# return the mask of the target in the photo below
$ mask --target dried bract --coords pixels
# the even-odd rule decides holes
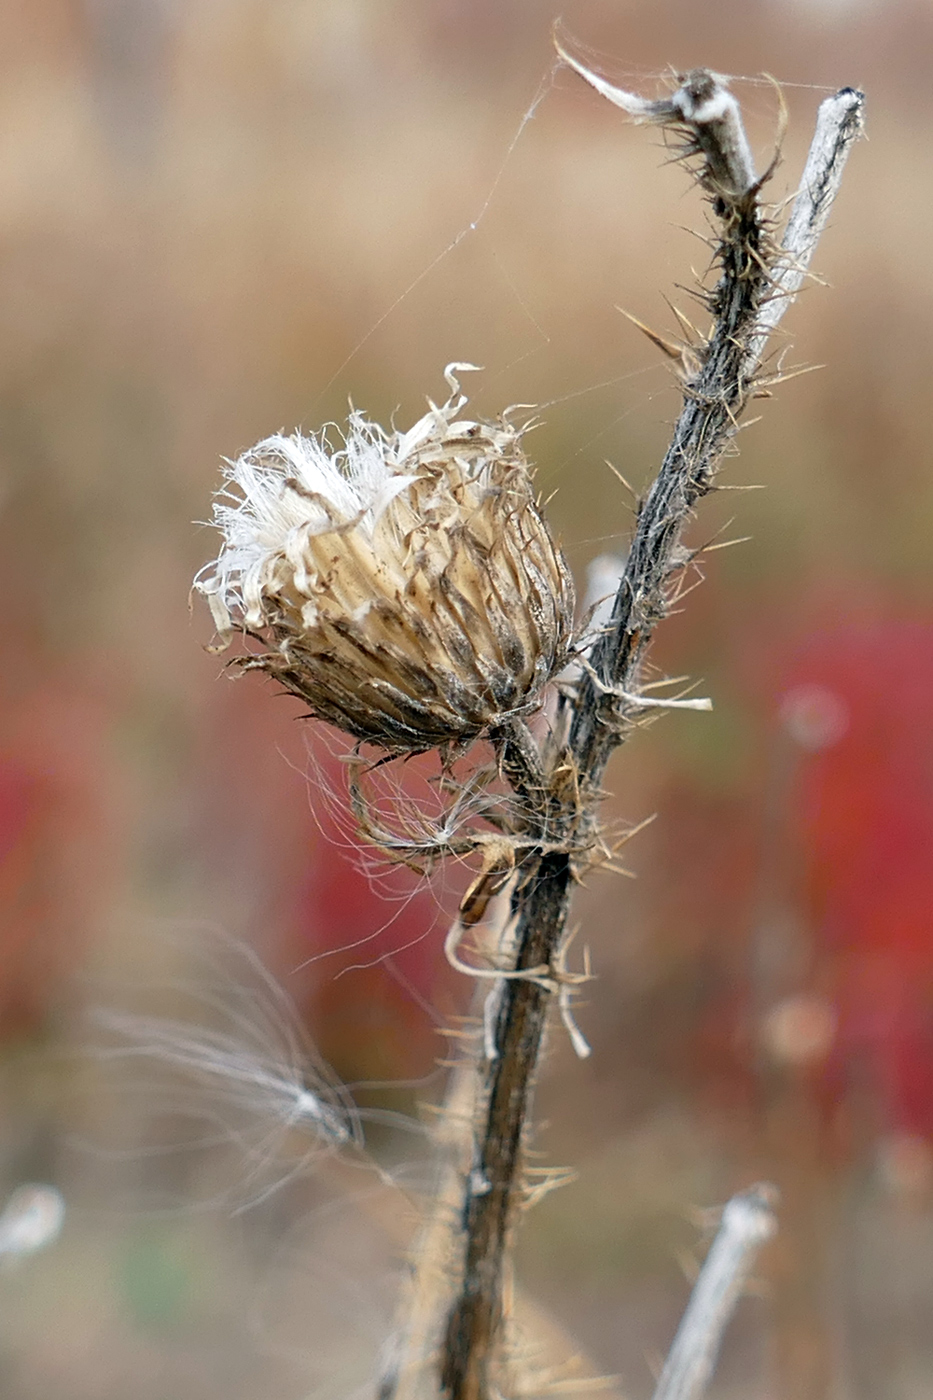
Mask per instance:
[[[573,611],[573,589],[568,571],[533,494],[531,472],[521,446],[522,431],[504,417],[494,424],[460,417],[466,402],[453,373],[472,366],[453,365],[445,372],[452,394],[443,408],[435,406],[407,432],[387,431],[353,411],[341,448],[333,450],[327,438],[275,435],[226,466],[225,484],[214,505],[214,522],[225,538],[219,557],[199,575],[194,585],[209,601],[222,648],[241,630],[266,648],[239,663],[264,670],[307,703],[312,714],[393,753],[462,744],[539,704],[541,688],[565,663]]]

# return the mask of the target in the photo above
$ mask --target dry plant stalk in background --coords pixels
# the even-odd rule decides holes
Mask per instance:
[[[477,856],[481,865],[446,945],[449,958],[483,988],[482,1013],[466,1032],[436,1139],[443,1166],[411,1264],[411,1275],[379,1385],[381,1400],[492,1400],[549,1389],[515,1332],[508,1260],[518,1214],[562,1175],[532,1172],[523,1163],[533,1088],[551,1007],[556,1004],[580,1054],[589,1052],[572,1019],[571,992],[587,975],[567,971],[567,916],[574,882],[613,856],[597,816],[609,756],[650,713],[679,704],[701,709],[707,701],[659,698],[642,675],[654,629],[684,592],[695,555],[680,540],[699,500],[710,492],[748,401],[780,377],[761,369],[767,340],[802,283],[862,121],[863,95],[847,88],[823,102],[802,183],[781,236],[761,193],[772,171],[757,176],[736,101],[720,78],[704,69],[689,72],[670,96],[652,102],[613,87],[559,48],[561,59],[635,120],[660,126],[697,180],[712,210],[715,285],[702,291],[712,328],[703,335],[682,318],[686,340],[676,345],[648,332],[675,362],[685,400],[666,457],[642,503],[609,621],[574,650],[570,644],[573,598],[569,575],[534,493],[512,409],[496,423],[467,420],[458,375],[472,366],[448,366],[449,399],[406,432],[385,432],[355,413],[339,450],[325,438],[271,438],[231,465],[215,514],[225,546],[196,584],[209,599],[223,646],[238,629],[258,644],[239,664],[267,671],[324,718],[391,757],[436,747],[442,754],[441,790],[449,804],[441,821],[391,820],[376,810],[366,788],[368,765],[358,753],[349,771],[353,809],[367,840],[421,869],[446,855]],[[757,1188],[731,1201],[658,1387],[662,1400],[693,1400],[706,1385],[721,1333],[756,1248],[775,1227],[767,1188]],[[459,771],[478,737],[492,746],[495,763]],[[558,693],[547,723],[529,722],[555,679]],[[492,898],[507,909],[497,928],[484,918]]]

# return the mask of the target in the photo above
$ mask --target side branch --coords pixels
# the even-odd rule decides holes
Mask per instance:
[[[847,157],[854,142],[861,133],[865,97],[863,92],[845,87],[820,105],[814,136],[798,192],[784,231],[779,260],[773,272],[774,293],[759,315],[757,328],[749,343],[747,373],[754,373],[769,338],[802,285],[840,185]]]

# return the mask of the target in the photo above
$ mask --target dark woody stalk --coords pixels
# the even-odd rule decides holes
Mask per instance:
[[[604,95],[638,119],[661,125],[681,142],[680,153],[692,161],[719,225],[715,255],[721,274],[707,301],[714,321],[706,342],[677,350],[682,373],[684,404],[664,460],[641,509],[609,624],[594,646],[573,698],[563,700],[558,718],[566,738],[536,753],[515,721],[499,738],[504,767],[522,793],[526,833],[547,841],[547,850],[524,850],[511,898],[517,950],[513,970],[530,974],[505,980],[494,1028],[495,1057],[487,1064],[486,1103],[464,1199],[465,1248],[458,1294],[449,1313],[442,1346],[441,1386],[451,1400],[489,1400],[497,1391],[496,1376],[502,1365],[503,1271],[516,1210],[520,1203],[522,1144],[551,998],[561,984],[561,953],[574,875],[593,844],[602,781],[610,754],[630,733],[651,702],[639,690],[640,669],[655,629],[676,597],[692,555],[680,545],[682,533],[698,502],[714,488],[715,473],[748,401],[761,386],[760,363],[768,337],[798,290],[838,187],[847,154],[861,128],[863,94],[846,88],[823,103],[803,180],[780,245],[759,200],[762,180],[755,175],[737,104],[719,79],[704,69],[689,73],[672,97],[651,103],[611,87],[562,51],[561,57]]]

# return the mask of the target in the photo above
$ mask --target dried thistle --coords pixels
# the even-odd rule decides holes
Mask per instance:
[[[684,568],[697,553],[683,545],[684,531],[729,451],[743,411],[762,384],[766,343],[802,283],[862,121],[863,94],[845,88],[823,103],[801,185],[780,241],[760,194],[766,178],[757,176],[735,100],[715,73],[693,69],[670,96],[654,102],[613,87],[558,47],[559,55],[602,95],[637,119],[659,125],[693,169],[712,209],[716,284],[700,291],[713,319],[708,334],[679,349],[650,334],[680,365],[684,404],[654,483],[644,497],[610,611],[561,689],[551,730],[541,741],[521,720],[566,660],[573,597],[567,570],[533,496],[519,427],[459,418],[466,400],[449,365],[450,399],[405,433],[387,432],[354,413],[342,448],[334,452],[326,438],[272,437],[232,464],[214,513],[225,547],[195,584],[209,599],[223,647],[238,629],[266,647],[240,663],[269,672],[320,716],[392,753],[461,747],[486,731],[496,748],[494,778],[511,789],[502,801],[480,771],[432,825],[401,811],[393,827],[363,792],[361,761],[351,765],[350,795],[362,835],[386,852],[425,868],[440,855],[480,856],[480,867],[444,947],[451,964],[490,986],[473,1026],[451,1031],[464,1045],[447,1110],[451,1148],[423,1240],[412,1255],[411,1284],[379,1382],[379,1400],[486,1400],[542,1393],[515,1344],[510,1252],[521,1210],[564,1176],[527,1167],[533,1091],[552,1006],[558,1011],[580,1055],[589,1049],[573,1022],[570,994],[591,972],[567,972],[571,889],[600,845],[598,811],[608,759],[651,708],[710,708],[707,700],[646,696],[646,657],[656,628],[682,593]],[[701,1295],[699,1343],[680,1348],[667,1394],[686,1400],[705,1379],[733,1295],[716,1291],[737,1272],[716,1253]],[[500,895],[504,914],[496,933],[482,926],[488,906]]]
[[[571,577],[533,493],[531,469],[520,444],[524,430],[504,416],[496,423],[459,417],[467,401],[453,373],[474,367],[454,364],[444,372],[452,395],[405,432],[387,431],[353,411],[341,449],[333,450],[326,436],[274,435],[226,466],[225,483],[214,506],[214,522],[225,538],[220,554],[194,581],[210,604],[222,650],[240,629],[266,649],[238,661],[247,669],[262,669],[307,703],[312,714],[393,753],[464,744],[538,705],[542,689],[566,661],[574,605]]]

